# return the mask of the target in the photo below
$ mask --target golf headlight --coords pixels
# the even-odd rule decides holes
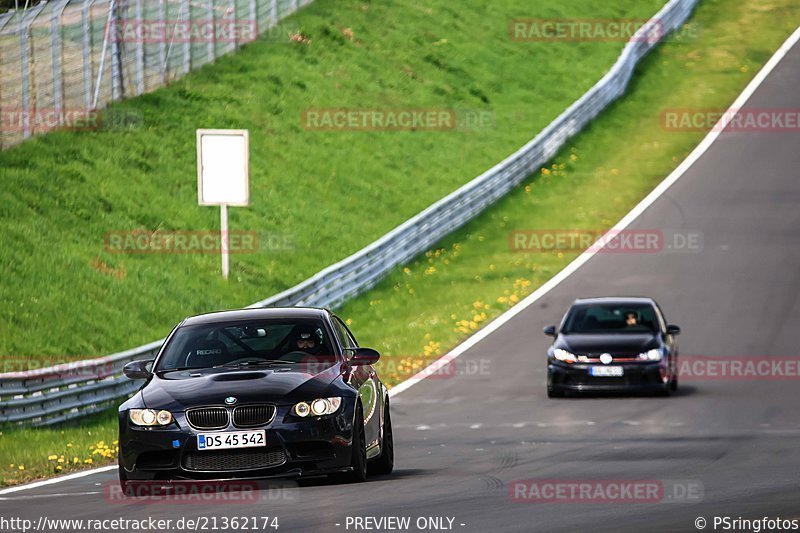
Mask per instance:
[[[556,360],[568,363],[573,363],[577,361],[577,359],[575,355],[565,350],[561,349],[554,349],[553,352],[553,356]]]
[[[660,361],[662,358],[662,352],[658,349],[652,349],[648,351],[638,355],[639,360],[652,361]]]
[[[156,411],[152,409],[131,409],[129,412],[129,420],[135,425],[147,427],[158,426],[165,426],[170,424],[173,420],[172,414],[167,410]]]
[[[331,398],[324,398],[316,399],[310,402],[301,402],[295,405],[291,412],[294,414],[301,417],[306,417],[310,415],[319,416],[329,415],[335,413],[339,408],[341,404],[341,397],[333,397]]]

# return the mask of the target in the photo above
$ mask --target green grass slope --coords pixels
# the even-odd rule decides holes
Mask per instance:
[[[160,338],[186,314],[246,305],[285,289],[360,248],[482,172],[522,145],[602,76],[620,52],[623,42],[520,42],[509,39],[508,26],[512,17],[648,18],[664,3],[658,0],[569,1],[481,0],[455,4],[451,0],[374,2],[346,0],[319,0],[283,24],[299,28],[311,43],[276,43],[274,39],[260,41],[163,89],[112,107],[135,120],[129,128],[95,132],[61,131],[39,137],[0,154],[0,355],[48,362],[97,356]],[[198,231],[219,229],[218,209],[196,206],[195,128],[249,128],[251,135],[251,207],[231,209],[231,230],[260,232],[287,239],[291,248],[262,246],[257,254],[233,255],[231,281],[220,279],[218,254],[113,254],[103,248],[107,232],[143,231]],[[494,125],[469,131],[329,132],[309,131],[301,127],[300,116],[308,108],[459,109],[489,111]]]

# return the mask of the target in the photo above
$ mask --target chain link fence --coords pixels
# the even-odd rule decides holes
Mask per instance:
[[[279,21],[314,0],[50,0],[25,10],[0,13],[0,149],[7,148],[36,134],[62,127],[96,126],[101,117],[96,111],[112,101],[149,92],[221,56],[231,52],[277,25]]]

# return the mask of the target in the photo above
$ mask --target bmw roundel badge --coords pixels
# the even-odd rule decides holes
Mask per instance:
[[[225,403],[228,405],[233,405],[237,403],[237,398],[232,396],[228,396],[230,397],[225,398]]]

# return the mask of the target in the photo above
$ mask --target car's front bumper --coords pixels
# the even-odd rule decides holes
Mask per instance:
[[[213,451],[202,451],[197,449],[197,434],[243,430],[232,427],[216,431],[195,429],[189,426],[182,414],[175,414],[175,424],[166,428],[145,429],[131,425],[127,418],[127,412],[120,412],[119,463],[127,480],[179,480],[260,479],[264,478],[305,476],[346,471],[351,463],[352,409],[344,405],[336,415],[303,419],[287,417],[288,409],[279,407],[274,420],[268,425],[251,429],[265,429],[267,446],[256,448],[242,448]]]
[[[602,377],[590,375],[590,366],[602,367],[602,364],[577,364],[555,363],[551,361],[548,365],[547,387],[550,392],[578,392],[655,391],[662,391],[668,381],[668,374],[666,366],[663,362],[641,362],[613,365],[622,367],[623,375],[619,377]]]

